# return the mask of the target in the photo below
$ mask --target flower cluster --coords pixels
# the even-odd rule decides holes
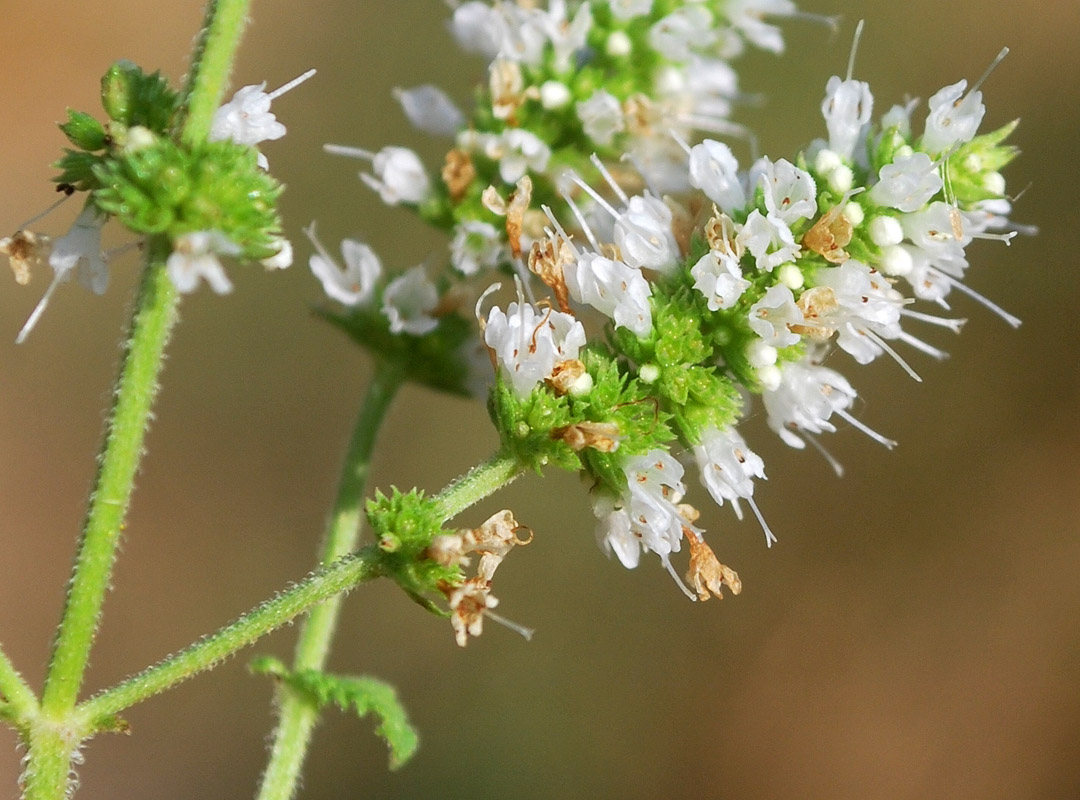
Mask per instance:
[[[109,279],[108,260],[118,252],[102,253],[101,236],[103,225],[113,217],[135,235],[167,237],[171,251],[166,260],[166,270],[179,292],[191,292],[204,280],[219,294],[232,289],[220,260],[222,255],[260,263],[268,268],[283,268],[292,264],[292,245],[283,237],[275,205],[282,188],[266,171],[268,163],[254,145],[284,136],[285,128],[270,111],[271,101],[313,75],[314,69],[269,94],[260,86],[245,86],[214,114],[208,141],[190,144],[182,140],[178,96],[159,73],[147,74],[128,61],[114,63],[102,80],[102,103],[108,119],[103,124],[87,113],[68,110],[68,120],[59,126],[73,146],[57,163],[60,173],[55,180],[66,198],[77,192],[88,192],[85,208],[65,235],[55,240],[27,229],[45,214],[23,224],[15,234],[0,241],[0,253],[8,255],[19,283],[28,283],[31,267],[46,261],[53,270],[53,280],[17,338],[21,343],[39,319],[57,286],[77,275],[82,284],[97,294],[104,293]]]
[[[1001,170],[1017,153],[1004,142],[1016,123],[978,136],[984,112],[980,85],[959,81],[932,95],[921,133],[915,133],[916,101],[892,107],[875,121],[869,85],[849,76],[829,79],[821,106],[826,134],[791,159],[758,158],[745,168],[717,134],[746,135],[728,117],[739,94],[729,62],[748,43],[778,53],[781,33],[765,19],[796,13],[789,2],[680,2],[672,0],[553,2],[546,4],[464,2],[455,8],[449,28],[461,46],[489,58],[489,80],[469,117],[432,85],[398,92],[398,99],[417,128],[455,139],[438,179],[430,175],[414,152],[394,146],[375,152],[330,144],[328,151],[363,158],[373,167],[361,177],[389,203],[413,207],[424,220],[448,232],[450,269],[438,286],[443,298],[459,297],[467,280],[495,269],[516,273],[518,301],[483,312],[484,294],[475,310],[496,376],[490,407],[505,449],[527,466],[578,469],[590,478],[600,546],[631,568],[649,551],[680,581],[670,559],[686,543],[691,551],[688,596],[704,598],[742,587],[736,574],[717,560],[695,524],[699,512],[686,501],[684,453],[716,504],[751,509],[771,545],[775,539],[753,496],[765,468],[736,427],[758,396],[770,427],[791,447],[813,446],[839,471],[818,437],[844,422],[890,448],[894,443],[854,417],[855,388],[823,359],[837,347],[863,365],[884,354],[919,379],[900,351],[905,346],[937,359],[946,355],[909,328],[920,323],[958,331],[964,321],[910,308],[921,299],[948,311],[954,290],[976,299],[1015,325],[1016,319],[963,284],[967,248],[974,239],[1011,240],[1010,207]],[[341,291],[341,285],[370,286],[358,270],[328,273],[318,256],[311,263],[331,297],[359,308],[374,302],[365,291]],[[383,293],[383,326],[417,336],[428,331],[404,327]],[[552,298],[535,302],[536,278]],[[446,311],[433,293],[426,302]]]
[[[974,297],[1015,325],[1018,321],[963,284],[969,243],[980,238],[1010,242],[1009,203],[1000,169],[1016,155],[1003,141],[1015,124],[976,136],[984,111],[980,90],[961,81],[933,94],[921,136],[913,131],[914,104],[893,107],[872,123],[872,96],[865,82],[832,78],[822,105],[829,138],[816,141],[793,160],[761,158],[742,171],[729,147],[712,139],[684,148],[683,168],[694,191],[660,198],[646,191],[631,196],[597,159],[595,163],[607,186],[593,187],[577,177],[565,194],[578,230],[571,236],[551,213],[545,238],[532,245],[528,267],[550,287],[560,311],[512,304],[505,316],[518,317],[518,326],[507,326],[500,308],[490,310],[484,335],[497,363],[500,383],[509,384],[520,407],[545,406],[561,428],[577,422],[584,407],[591,423],[610,425],[601,442],[583,445],[603,451],[604,467],[578,453],[578,467],[592,478],[600,544],[628,567],[636,566],[643,551],[657,554],[666,568],[685,539],[691,549],[690,581],[697,587],[740,586],[736,576],[708,555],[710,581],[702,579],[705,551],[695,509],[684,503],[684,468],[675,454],[691,453],[702,484],[718,505],[729,501],[738,515],[744,500],[760,521],[770,544],[774,539],[754,500],[755,480],[765,478],[764,465],[736,429],[751,396],[759,395],[770,427],[791,447],[817,446],[835,466],[817,438],[843,420],[889,448],[894,444],[851,414],[856,391],[843,375],[822,363],[827,352],[838,347],[862,365],[885,354],[918,379],[896,346],[905,345],[939,359],[946,355],[907,329],[913,323],[959,330],[962,320],[912,310],[910,304],[924,299],[947,311],[953,289]],[[599,367],[616,370],[629,387],[648,388],[645,398],[656,404],[658,425],[650,437],[638,437],[598,410],[593,396]],[[584,388],[562,392],[556,381],[586,351]],[[580,326],[587,306],[607,321],[604,337],[585,336]],[[520,436],[518,429],[499,424],[506,437]]]

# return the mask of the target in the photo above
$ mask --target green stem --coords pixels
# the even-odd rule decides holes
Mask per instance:
[[[69,741],[78,731],[56,732],[56,726],[64,726],[76,702],[99,621],[129,503],[163,363],[164,349],[177,318],[178,295],[166,273],[165,261],[172,247],[166,238],[154,237],[149,242],[147,260],[122,360],[105,439],[59,627],[56,634],[42,698],[42,713],[30,738],[24,797],[30,800],[58,800],[68,793],[69,760],[79,743]],[[243,28],[250,0],[209,0],[203,31],[194,54],[186,92],[181,139],[190,145],[207,137],[214,112],[220,103]]]
[[[475,467],[445,488],[434,498],[443,520],[446,521],[507,485],[523,474],[523,469],[515,458],[499,451],[487,461]]]
[[[391,403],[404,379],[398,370],[380,363],[370,385],[355,426],[340,476],[337,494],[323,544],[320,562],[324,567],[355,549],[360,535],[365,487],[376,437]],[[294,796],[318,713],[317,707],[305,696],[293,691],[283,684],[281,688],[279,718],[269,759],[258,796],[259,800],[286,800]],[[301,629],[293,665],[294,670],[323,668],[329,653],[339,615],[342,597],[337,595],[311,610]]]
[[[381,575],[379,550],[371,547],[337,560],[272,598],[217,632],[207,636],[156,665],[85,701],[76,708],[77,716],[92,728],[109,723],[113,716],[135,704],[162,692],[195,675],[210,668],[265,635],[331,597]]]
[[[146,267],[136,301],[136,308],[123,358],[113,408],[68,591],[64,611],[55,641],[42,699],[44,713],[58,719],[74,706],[97,627],[136,473],[143,450],[144,440],[163,362],[163,351],[177,317],[178,295],[165,270],[165,260],[171,248],[167,239],[151,239]]]
[[[29,718],[38,711],[38,703],[33,691],[18,672],[6,654],[0,648],[0,692],[6,700],[0,707],[0,718],[16,723]]]

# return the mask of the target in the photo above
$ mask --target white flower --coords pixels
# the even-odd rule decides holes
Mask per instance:
[[[712,13],[701,4],[690,4],[677,9],[655,23],[649,31],[649,44],[664,57],[674,61],[687,61],[694,51],[705,48],[714,43],[717,37]]]
[[[880,181],[869,190],[868,197],[870,201],[880,206],[895,208],[904,212],[912,212],[921,208],[935,195],[941,190],[943,184],[937,166],[925,152],[915,152],[909,155],[898,156],[891,164],[884,165],[879,172]]]
[[[254,146],[264,141],[279,139],[286,134],[286,129],[270,110],[272,101],[314,75],[316,70],[310,70],[297,78],[271,93],[265,92],[266,83],[246,86],[238,90],[231,100],[217,109],[212,119],[209,141],[231,140],[244,145]],[[258,156],[258,164],[265,169],[269,165],[266,158],[261,152]]]
[[[805,321],[802,313],[795,303],[793,294],[786,285],[775,285],[769,288],[761,300],[751,306],[749,317],[749,326],[767,345],[778,348],[793,345],[800,341],[800,335],[790,330],[789,325],[802,325]]]
[[[504,259],[506,249],[503,244],[499,231],[491,224],[475,220],[468,220],[458,224],[455,228],[455,234],[450,244],[451,262],[454,268],[465,275],[473,275],[484,269],[493,269]]]
[[[564,268],[564,275],[570,295],[576,302],[588,304],[615,321],[616,327],[626,327],[639,337],[647,336],[652,326],[651,311],[649,303],[651,292],[649,284],[640,271],[621,262],[609,259],[594,253],[584,252]]]
[[[736,240],[738,246],[750,252],[755,258],[758,269],[770,272],[778,266],[795,260],[801,251],[788,225],[780,219],[771,214],[764,216],[756,208],[749,215],[744,225],[737,235]]]
[[[626,263],[634,267],[667,272],[675,267],[679,257],[679,251],[672,230],[672,211],[659,199],[647,193],[642,196],[631,197],[624,212],[618,216],[614,226],[614,238]]]
[[[464,149],[481,152],[487,157],[498,162],[500,176],[505,183],[514,184],[529,171],[544,172],[551,155],[551,149],[534,134],[521,128],[510,128],[499,134],[488,134],[465,130],[457,137],[458,145]]]
[[[104,293],[108,283],[109,275],[105,258],[101,251],[101,229],[105,221],[89,205],[75,220],[67,233],[53,242],[48,261],[54,272],[53,278],[42,297],[31,313],[16,337],[16,345],[24,342],[46,309],[56,288],[77,274],[80,284],[99,295]],[[0,246],[6,254],[10,255],[13,265],[28,268],[28,262],[38,260],[42,255],[42,251],[49,243],[46,237],[39,237],[29,232],[19,231],[15,237],[5,238]],[[22,266],[17,263],[20,258],[25,259]],[[16,269],[17,281],[20,272]]]
[[[391,333],[405,333],[416,336],[422,336],[437,328],[438,322],[430,313],[437,306],[439,299],[437,288],[428,278],[423,267],[417,265],[389,283],[384,290],[382,310],[389,320]]]
[[[854,80],[842,80],[837,76],[832,76],[827,83],[826,94],[821,107],[829,134],[829,148],[845,159],[852,159],[856,145],[865,126],[869,123],[872,114],[873,98],[867,83]]]
[[[938,201],[923,210],[903,215],[899,220],[905,236],[926,258],[930,266],[938,268],[957,278],[962,278],[968,264],[965,255],[965,249],[972,239],[964,226],[965,215],[946,203]],[[959,214],[960,237],[957,238],[957,218]]]
[[[538,312],[530,304],[510,303],[506,313],[497,307],[490,310],[484,329],[484,341],[494,353],[497,361],[519,397],[526,398],[537,383],[549,377],[557,364],[577,357],[586,340],[584,327],[571,315],[555,311]]]
[[[850,258],[843,265],[819,270],[816,277],[816,285],[830,288],[835,306],[818,320],[838,330],[837,344],[862,364],[869,363],[888,347],[881,340],[896,338],[900,335],[900,311],[904,302],[903,296],[891,287],[881,274]]]
[[[691,185],[703,191],[724,213],[729,214],[746,206],[746,195],[738,175],[738,163],[728,145],[712,140],[706,140],[691,148],[689,159],[689,172]]]
[[[327,295],[347,306],[353,307],[367,304],[371,300],[376,282],[382,273],[382,265],[374,251],[367,245],[352,239],[344,239],[341,244],[341,252],[346,268],[341,269],[314,238],[313,229],[309,229],[309,233],[319,252],[310,257],[309,263],[312,273],[320,280]]]
[[[663,449],[655,449],[646,454],[629,458],[623,466],[629,490],[628,507],[632,529],[638,537],[642,548],[656,552],[666,564],[669,555],[680,550],[683,525],[690,525],[681,515],[675,504],[681,500],[686,488],[682,481],[684,467]]]
[[[634,534],[631,525],[629,512],[624,508],[614,509],[611,500],[604,503],[597,501],[594,505],[594,513],[598,518],[596,536],[598,544],[609,557],[613,552],[626,569],[634,569],[639,565],[642,548],[641,540]]]
[[[816,184],[809,173],[796,167],[784,158],[772,163],[767,157],[763,158],[752,167],[750,178],[751,186],[760,182],[769,216],[777,218],[790,225],[800,219],[816,217],[817,213]]]
[[[781,367],[782,379],[779,387],[772,391],[765,391],[762,396],[769,426],[790,446],[800,449],[805,448],[805,440],[792,431],[801,431],[810,433],[833,432],[837,429],[829,420],[833,413],[846,412],[857,395],[846,379],[833,370],[807,362],[790,362]]]
[[[609,0],[609,4],[614,18],[625,21],[647,14],[652,10],[653,0]]]
[[[107,265],[101,251],[101,233],[105,218],[100,216],[88,206],[76,219],[67,233],[54,241],[48,262],[54,271],[56,281],[61,282],[69,280],[77,266],[77,274],[80,284],[99,295],[103,294],[107,287],[109,276]]]
[[[983,118],[985,111],[980,90],[963,95],[968,83],[965,79],[943,88],[928,100],[929,111],[921,144],[922,148],[931,155],[936,155],[955,145],[966,143],[973,138]]]
[[[430,180],[419,157],[411,150],[400,147],[390,146],[382,149],[372,157],[373,174],[361,173],[360,177],[369,186],[378,192],[384,203],[394,205],[401,203],[418,204],[428,197],[430,190]]]
[[[576,103],[576,112],[582,123],[584,131],[593,141],[602,146],[609,146],[616,135],[625,129],[625,122],[620,102],[609,93],[601,89],[594,92],[589,99]]]
[[[567,0],[550,0],[548,13],[538,12],[538,20],[540,28],[551,42],[554,55],[553,66],[556,73],[564,73],[574,68],[573,58],[574,54],[586,47],[588,34],[592,26],[591,6],[588,2],[582,3],[572,19],[567,18]]]
[[[779,16],[790,16],[796,12],[796,5],[790,0],[728,0],[724,7],[724,12],[732,27],[740,31],[745,39],[760,48],[778,54],[783,52],[784,44],[780,29],[776,26],[764,22],[764,15]]]
[[[236,256],[242,252],[241,247],[218,230],[194,232],[180,235],[173,241],[173,250],[166,262],[167,272],[177,290],[182,293],[194,292],[203,278],[217,294],[224,294],[232,291],[232,284],[228,279],[218,256]]]
[[[411,124],[419,130],[433,135],[452,136],[465,125],[465,118],[463,113],[444,91],[434,85],[426,84],[407,89],[395,89],[394,94]]]
[[[703,256],[691,269],[691,276],[695,279],[694,288],[707,298],[708,308],[713,311],[732,307],[746,289],[750,286],[750,282],[743,278],[738,259],[729,249],[727,252],[711,251]]]
[[[723,430],[712,428],[703,435],[701,443],[693,449],[702,483],[719,506],[730,500],[738,518],[742,518],[740,499],[751,501],[754,491],[753,478],[766,479],[763,460],[748,448],[744,439],[734,428]]]

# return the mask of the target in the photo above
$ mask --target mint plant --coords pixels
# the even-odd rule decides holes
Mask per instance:
[[[788,0],[552,0],[549,4],[467,1],[452,8],[449,31],[465,51],[486,59],[488,78],[466,110],[433,84],[400,91],[396,98],[417,129],[448,140],[443,163],[429,166],[403,146],[329,142],[327,153],[361,160],[360,179],[384,200],[446,234],[445,264],[387,264],[362,241],[344,240],[337,258],[309,225],[310,268],[329,296],[319,315],[369,353],[376,371],[356,421],[315,571],[226,626],[115,686],[83,699],[82,680],[109,586],[167,343],[181,297],[207,283],[218,294],[232,290],[223,259],[275,270],[291,266],[295,251],[276,208],[282,189],[257,145],[286,135],[272,102],[315,74],[312,70],[276,90],[246,85],[226,101],[224,90],[249,10],[247,0],[211,0],[183,88],[126,61],[117,62],[101,80],[101,112],[70,111],[60,128],[70,144],[56,164],[58,190],[85,203],[70,231],[54,239],[26,224],[0,242],[20,284],[48,264],[53,280],[17,338],[26,341],[58,286],[74,277],[98,295],[107,289],[110,254],[101,251],[101,226],[115,220],[146,259],[87,515],[43,691],[36,693],[0,651],[0,718],[15,728],[26,751],[22,796],[45,800],[71,795],[83,744],[99,733],[126,729],[125,710],[213,666],[290,620],[303,616],[293,663],[259,656],[251,671],[274,680],[279,720],[257,797],[294,798],[315,724],[328,705],[376,717],[396,769],[416,752],[418,737],[394,689],[377,678],[326,673],[343,593],[374,579],[390,579],[424,609],[445,619],[462,647],[494,621],[530,638],[531,631],[499,612],[492,579],[504,559],[538,535],[507,509],[481,521],[469,509],[524,474],[564,469],[584,477],[600,547],[630,569],[652,554],[691,602],[741,593],[742,579],[712,550],[686,480],[689,465],[715,504],[751,509],[770,547],[777,539],[756,499],[766,468],[737,427],[751,409],[762,408],[771,429],[793,449],[813,448],[839,473],[841,468],[819,439],[841,420],[887,448],[896,444],[855,417],[856,389],[825,355],[840,350],[862,365],[885,355],[917,381],[916,358],[945,356],[917,333],[920,324],[960,330],[949,306],[958,293],[972,298],[1015,326],[1020,321],[966,286],[967,249],[977,238],[1009,243],[1016,234],[1002,170],[1017,154],[1006,141],[1016,123],[982,134],[983,85],[1001,55],[977,81],[960,80],[931,94],[924,117],[912,100],[875,115],[871,88],[855,77],[857,28],[846,75],[824,79],[823,130],[799,152],[740,163],[725,138],[757,148],[751,132],[732,118],[742,97],[734,64],[746,47],[782,52],[781,23],[800,15]],[[408,383],[485,400],[500,442],[497,451],[439,492],[365,485],[378,430],[401,385]]]

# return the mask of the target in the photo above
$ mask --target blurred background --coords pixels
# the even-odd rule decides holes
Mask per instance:
[[[960,338],[931,330],[927,337],[953,354],[943,365],[912,355],[925,383],[915,384],[888,358],[866,368],[842,366],[860,393],[858,416],[902,445],[890,453],[849,427],[827,441],[849,472],[838,480],[816,454],[788,450],[754,417],[745,432],[769,470],[756,496],[780,543],[767,551],[759,527],[697,497],[715,550],[745,582],[740,597],[690,605],[652,559],[632,573],[605,559],[594,543],[587,495],[574,476],[528,477],[466,518],[472,525],[508,506],[537,536],[500,569],[500,612],[538,630],[531,644],[494,625],[464,651],[454,645],[449,624],[425,614],[391,585],[369,585],[349,596],[331,668],[395,682],[423,736],[416,761],[392,775],[371,724],[330,712],[317,734],[302,797],[685,798],[1080,798],[1080,426],[1077,361],[1076,181],[1080,119],[1080,8],[1074,0],[983,2],[811,0],[804,10],[845,15],[839,37],[810,21],[787,21],[785,57],[752,55],[741,62],[744,89],[768,94],[768,104],[742,114],[771,156],[790,155],[823,130],[818,110],[826,78],[845,69],[854,21],[868,20],[855,75],[870,82],[879,108],[982,72],[1003,44],[1013,51],[985,86],[986,131],[1020,116],[1014,140],[1025,152],[1007,171],[1019,222],[1039,225],[1038,237],[973,246],[970,284],[1025,320],[1019,331],[959,296],[956,311],[971,320]],[[279,85],[312,66],[319,77],[274,104],[290,135],[265,147],[275,175],[289,185],[281,209],[299,254],[295,268],[276,274],[231,268],[235,293],[221,298],[204,289],[185,300],[125,541],[88,678],[88,689],[104,687],[223,624],[311,568],[347,435],[371,370],[368,358],[310,313],[322,299],[299,228],[316,218],[328,244],[350,235],[372,243],[389,269],[406,268],[439,252],[444,243],[403,210],[387,209],[354,178],[357,165],[322,154],[322,142],[411,145],[437,166],[442,145],[408,130],[390,89],[434,81],[464,102],[484,65],[459,53],[444,27],[448,9],[434,0],[383,2],[259,0],[233,83]],[[11,343],[47,283],[42,273],[25,289],[0,274],[0,639],[32,684],[39,686],[69,569],[138,264],[132,255],[116,263],[104,298],[65,285],[25,346]],[[2,0],[6,42],[0,52],[0,228],[5,234],[53,200],[50,168],[64,141],[55,127],[67,106],[99,113],[98,77],[120,56],[179,79],[202,12],[199,2]],[[270,685],[244,668],[254,653],[290,655],[296,628],[283,630],[223,667],[129,711],[133,735],[94,739],[80,771],[80,798],[239,798],[252,796],[273,722]],[[481,405],[407,388],[384,429],[372,485],[438,488],[492,451],[497,442]],[[16,797],[17,740],[4,728],[0,742],[0,797]],[[60,233],[77,211],[73,204],[39,227]]]

